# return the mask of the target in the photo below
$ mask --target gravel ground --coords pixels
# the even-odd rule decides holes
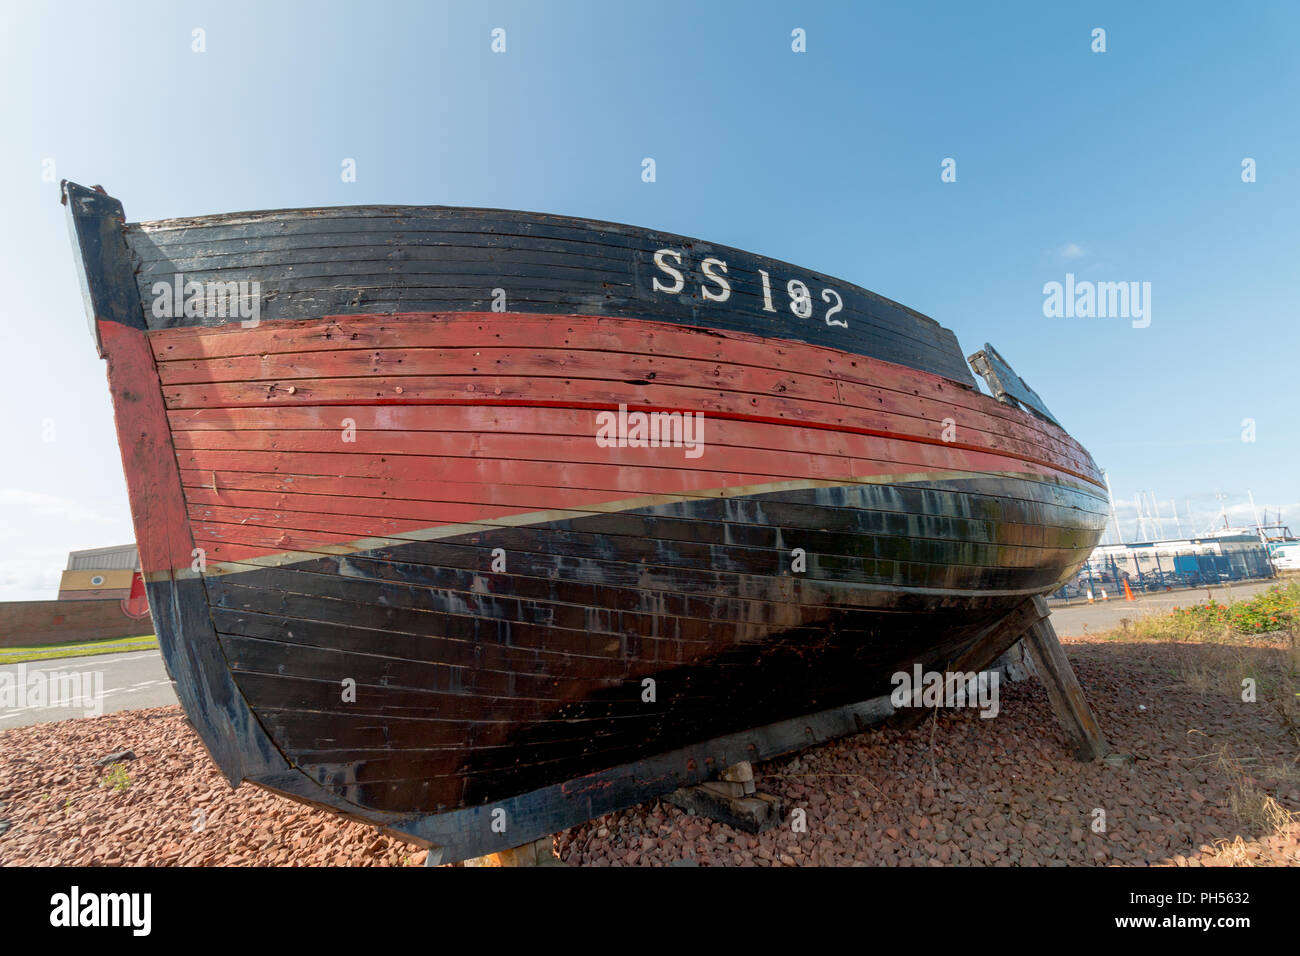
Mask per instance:
[[[1300,865],[1300,822],[1278,814],[1300,811],[1296,740],[1267,703],[1245,704],[1227,691],[1244,659],[1261,674],[1280,667],[1286,655],[1274,647],[1227,648],[1211,645],[1122,644],[1101,640],[1071,640],[1065,646],[1113,748],[1136,758],[1124,766],[1075,763],[1036,680],[1002,687],[1000,717],[985,720],[974,711],[946,712],[910,731],[875,730],[756,767],[757,786],[805,813],[806,832],[796,832],[789,823],[754,837],[655,801],[557,834],[556,849],[570,865]],[[0,731],[0,864],[19,865],[419,865],[425,853],[374,831],[248,786],[233,791],[225,784],[176,706]],[[116,781],[95,761],[125,748],[135,752]],[[1105,832],[1093,832],[1098,810],[1104,811]]]

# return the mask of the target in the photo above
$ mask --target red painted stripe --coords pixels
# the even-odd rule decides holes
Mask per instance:
[[[583,379],[626,383],[639,380],[658,384],[709,388],[763,396],[769,395],[904,415],[931,422],[950,416],[956,408],[951,403],[881,387],[886,381],[868,386],[791,369],[761,368],[712,358],[696,359],[574,348],[551,348],[539,342],[518,348],[499,348],[495,344],[455,348],[384,348],[279,353],[163,363],[159,371],[165,385],[274,382],[303,384],[342,378],[377,378],[398,382],[407,377],[485,376],[496,373],[515,377]],[[1012,437],[1057,442],[1041,433],[971,408],[959,406],[964,427]]]
[[[330,406],[282,406],[267,408],[220,408],[171,410],[168,414],[179,443],[191,447],[207,447],[197,435],[185,440],[184,433],[243,432],[262,430],[321,430],[338,433],[346,419],[352,422],[361,440],[367,432],[452,432],[593,435],[593,411],[586,409],[540,407],[533,405],[405,405],[363,406],[354,404]],[[714,416],[708,423],[710,445],[735,444],[746,447],[826,449],[832,451],[843,443],[835,438],[853,434],[844,430],[804,428],[797,423],[773,424],[746,421],[738,423]],[[1087,467],[1026,442],[981,434],[965,427],[965,415],[957,421],[959,434],[978,436],[962,444],[1025,456],[1035,460],[1050,460],[1064,467],[1088,473]],[[907,435],[914,420],[873,415],[881,421],[878,430],[894,435]],[[748,432],[741,441],[729,437],[740,427]],[[921,422],[933,430],[933,422]],[[855,441],[869,437],[854,435]]]
[[[597,489],[618,487],[626,482],[615,480],[619,471],[638,466],[643,480],[633,491],[637,494],[673,493],[774,482],[816,480],[852,482],[855,478],[941,472],[978,475],[1014,470],[1050,481],[1057,472],[1024,465],[1009,470],[1004,459],[987,453],[896,442],[897,452],[885,446],[872,457],[831,456],[802,452],[778,453],[763,451],[743,453],[735,448],[714,460],[684,458],[681,448],[599,448],[585,442],[575,448],[571,440],[552,440],[545,436],[462,436],[431,454],[260,449],[180,449],[180,466],[200,470],[241,471],[295,475],[396,477],[405,480],[433,479],[505,481],[514,484],[532,484],[543,470],[558,469],[561,480],[547,483]],[[739,481],[739,475],[751,476],[754,480]]]
[[[885,430],[809,421],[795,421],[769,416],[728,412],[708,411],[705,419],[780,426],[900,441],[993,456],[1067,474],[1101,488],[1105,485],[1092,475],[1047,458],[1004,450],[993,449],[965,442],[944,442],[942,438],[915,434],[901,434]],[[533,401],[518,399],[478,399],[472,403],[474,407],[516,407],[618,412],[618,405],[605,402],[555,401]],[[417,405],[436,406],[463,406],[471,404],[463,400],[413,399],[376,399],[373,404],[383,406]],[[665,406],[638,405],[629,407],[629,411],[658,412],[675,412],[683,409]],[[312,406],[347,405],[355,404],[354,400],[323,401],[314,400]],[[193,447],[188,437],[192,432],[177,431],[177,442],[182,447]],[[929,462],[926,467],[961,469],[962,465],[955,462],[950,465]],[[1009,470],[1005,461],[985,469],[992,471]],[[942,430],[942,423],[936,423],[937,429]],[[259,406],[226,406],[222,408]],[[660,452],[665,449],[647,449]]]
[[[830,424],[847,424],[839,416],[848,413],[857,426],[898,434],[942,433],[945,421],[952,420],[962,434],[969,436],[967,444],[1004,450],[1043,459],[1048,457],[1076,470],[1088,470],[1075,451],[1060,441],[1045,441],[1028,430],[1011,427],[1004,421],[977,412],[929,402],[926,408],[917,407],[923,400],[876,402],[871,396],[880,389],[856,389],[853,401],[839,402],[834,395],[801,403],[793,408],[794,414],[804,414],[796,420],[816,422],[820,419]],[[292,385],[308,401],[321,405],[350,404],[351,398],[327,398],[321,393],[338,386],[349,392],[371,391],[369,386],[358,386],[356,377],[345,379],[314,379],[306,376],[307,369],[286,358],[287,365],[269,370],[283,373],[252,387],[256,401],[230,401],[231,391],[212,396],[190,389],[167,392],[173,401],[183,405],[198,400],[205,411],[219,409],[265,409],[268,401],[275,401],[275,407],[289,407],[285,389]],[[464,400],[431,398],[416,391],[428,386],[427,367],[411,365],[407,370],[420,376],[409,379],[388,377],[364,380],[376,383],[376,392],[403,381],[411,392],[411,400],[400,403],[418,408],[417,402],[450,404]],[[547,398],[542,395],[483,403],[499,407],[531,408],[538,407],[615,407],[617,402],[571,404]],[[781,400],[780,408],[791,408],[791,400],[800,399],[798,392],[781,387],[770,390],[777,394],[732,387],[725,388],[740,403],[749,394],[765,402],[770,396]],[[627,381],[620,382],[607,378],[603,379],[605,391],[622,392],[621,400],[632,406],[645,406],[641,393]],[[708,389],[695,392],[699,400],[711,402],[726,383],[702,371],[698,378],[708,380]],[[192,417],[189,412],[199,410],[188,407],[175,407],[170,418],[183,427]],[[551,379],[544,387],[553,395],[574,389],[567,379],[562,386]],[[437,383],[458,392],[465,383],[465,376],[457,375],[450,382],[440,378]],[[684,376],[678,376],[677,393],[692,397],[686,390],[700,386],[680,383]],[[236,397],[249,394],[248,382],[238,382]],[[848,391],[857,387],[826,382],[834,391]],[[511,377],[532,383],[550,376],[525,377],[518,374]],[[584,379],[577,390],[601,388]],[[368,394],[365,400],[385,402]],[[277,427],[277,423],[267,421],[267,427]],[[515,367],[512,372],[519,373],[524,370]],[[481,404],[472,400],[470,407]],[[642,370],[642,374],[656,374]],[[718,366],[707,366],[716,371]]]
[[[190,565],[194,546],[177,464],[152,351],[144,333],[115,322],[97,320],[101,346],[106,357],[110,390],[142,572],[148,573]]]
[[[244,329],[237,324],[220,327],[162,330],[151,334],[159,361],[194,360],[348,349],[383,349],[438,348],[587,349],[641,357],[670,356],[823,377],[842,386],[849,384],[866,387],[887,406],[890,400],[916,397],[985,414],[1031,432],[1046,442],[1061,440],[1078,454],[1084,450],[1061,429],[951,380],[903,366],[821,346],[737,332],[706,330],[655,321],[592,316],[542,316],[526,313],[425,313],[417,314],[341,316],[271,323],[255,329]]]

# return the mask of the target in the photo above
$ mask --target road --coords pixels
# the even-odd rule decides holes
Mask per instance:
[[[1273,586],[1276,581],[1262,581],[1234,585],[1160,592],[1144,593],[1131,602],[1112,596],[1109,601],[1091,604],[1074,602],[1069,606],[1048,601],[1052,611],[1052,622],[1058,634],[1064,636],[1080,636],[1086,633],[1096,633],[1119,627],[1121,619],[1133,620],[1154,613],[1167,613],[1175,607],[1186,607],[1206,601],[1207,595],[1224,604],[1248,598]]]
[[[23,665],[0,665],[0,693],[6,684],[26,678],[26,688],[42,684],[46,690],[46,702],[27,696],[12,707],[10,700],[0,700],[0,729],[132,709],[142,709],[178,703],[157,650],[49,660]],[[1074,636],[1117,628],[1121,619],[1166,612],[1176,606],[1187,606],[1207,599],[1207,589],[1145,594],[1132,603],[1122,599],[1092,604],[1053,605],[1052,621],[1061,636]],[[1274,582],[1261,582],[1208,589],[1215,599],[1223,603],[1246,598],[1266,589]],[[52,706],[48,701],[56,687],[72,691],[73,702]],[[53,673],[63,675],[63,681],[47,676]]]
[[[158,650],[44,660],[23,664],[0,664],[0,730],[39,723],[127,710],[163,706],[178,703]],[[51,703],[58,700],[68,701],[60,705]],[[16,692],[17,700],[8,696]]]

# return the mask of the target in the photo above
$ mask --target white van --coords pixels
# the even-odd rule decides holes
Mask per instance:
[[[1280,546],[1273,551],[1272,558],[1275,567],[1279,570],[1300,570],[1300,543]]]

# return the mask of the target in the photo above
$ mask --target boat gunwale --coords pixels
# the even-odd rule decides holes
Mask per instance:
[[[561,225],[572,224],[578,227],[632,234],[655,239],[666,239],[689,248],[701,246],[714,251],[727,250],[767,261],[775,265],[845,286],[897,308],[909,316],[955,336],[953,332],[933,317],[882,294],[845,279],[782,259],[729,244],[714,242],[659,229],[600,219],[510,208],[437,205],[354,204],[335,206],[290,207],[279,209],[255,210],[138,221],[124,223],[124,229],[129,232],[134,229],[146,234],[158,231],[246,225],[260,222],[282,220],[290,216],[302,219],[372,219],[407,216],[420,212],[486,213],[533,218]]]

